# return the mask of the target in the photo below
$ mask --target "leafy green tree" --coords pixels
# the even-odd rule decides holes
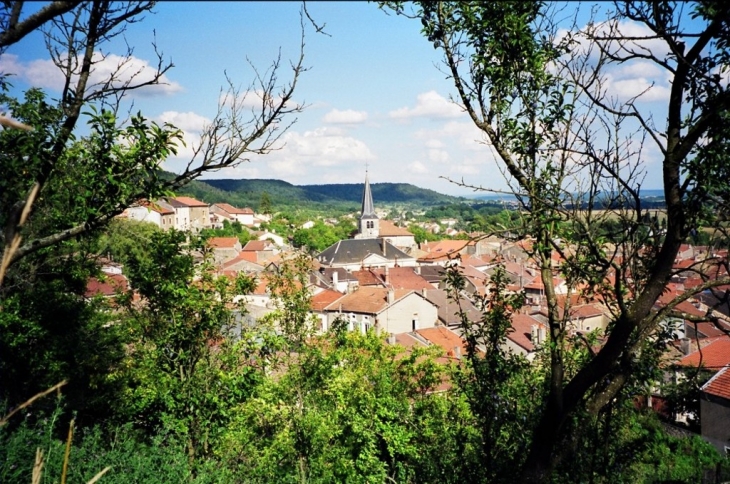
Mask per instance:
[[[114,218],[91,245],[90,251],[101,256],[124,265],[134,260],[150,259],[149,253],[152,237],[161,231],[159,227],[152,223],[120,218]]]
[[[24,1],[11,1],[0,6],[11,31],[0,40],[0,49],[19,41],[46,21],[53,20],[44,31],[51,60],[67,78],[59,100],[50,104],[40,90],[33,88],[26,91],[23,102],[8,96],[3,82],[2,101],[17,120],[29,126],[30,130],[5,129],[0,135],[3,171],[15,175],[3,178],[0,217],[0,244],[3,248],[3,270],[31,253],[76,237],[106,223],[132,203],[142,198],[152,199],[177,189],[206,172],[235,165],[251,154],[266,154],[285,130],[280,125],[286,116],[300,111],[302,107],[292,102],[293,91],[302,68],[303,53],[292,65],[292,82],[282,87],[276,80],[279,76],[279,62],[275,62],[264,78],[256,79],[276,101],[257,112],[240,109],[243,95],[230,79],[213,122],[205,128],[199,145],[193,147],[195,155],[182,173],[171,178],[162,177],[158,166],[169,156],[174,154],[182,136],[179,130],[169,125],[158,126],[136,113],[125,122],[116,115],[124,109],[125,94],[158,83],[172,66],[158,53],[158,68],[148,80],[125,79],[122,72],[133,48],[120,53],[120,64],[108,74],[108,79],[90,83],[97,61],[95,54],[108,41],[122,33],[128,23],[137,21],[152,9],[154,2],[122,3],[88,1],[52,4],[35,15],[22,18]],[[90,135],[78,136],[78,123],[88,120]],[[61,55],[73,51],[79,55]]]
[[[133,260],[129,265],[130,280],[141,298],[141,304],[130,294],[125,306],[126,321],[134,343],[129,349],[128,377],[132,380],[122,407],[128,417],[150,430],[160,427],[186,441],[189,458],[208,452],[209,443],[225,425],[229,416],[230,405],[241,401],[260,377],[260,369],[249,363],[255,351],[255,343],[242,335],[238,341],[225,338],[235,324],[230,307],[234,293],[241,289],[250,290],[254,282],[243,277],[234,284],[226,278],[214,276],[209,253],[199,240],[194,239],[184,248],[188,235],[181,232],[172,231],[154,234],[149,259]],[[202,251],[204,259],[201,265],[196,265],[191,250]]]
[[[259,203],[259,207],[258,209],[260,213],[268,215],[272,214],[272,209],[271,200],[268,192],[262,192]]]
[[[55,250],[44,252],[48,260],[38,262],[38,273],[27,274],[27,279],[15,279],[17,286],[5,288],[0,313],[0,370],[4,376],[4,382],[0,389],[0,399],[7,408],[15,407],[29,398],[63,380],[68,380],[66,387],[68,408],[77,413],[80,422],[84,423],[110,416],[111,410],[107,402],[116,400],[122,386],[111,376],[124,358],[124,345],[128,340],[123,328],[114,324],[116,317],[110,302],[101,298],[88,299],[85,295],[88,278],[99,272],[85,256],[71,256]],[[47,400],[35,403],[34,414],[41,416],[49,409]]]
[[[235,467],[238,480],[264,482],[383,482],[459,482],[458,465],[471,460],[468,438],[474,437],[467,424],[471,421],[463,401],[448,395],[428,393],[440,383],[445,369],[435,362],[433,348],[427,348],[402,357],[403,348],[386,345],[375,333],[347,332],[342,325],[325,336],[312,338],[301,344],[293,358],[282,363],[281,377],[268,380],[238,409],[220,450],[223,459]]]
[[[325,224],[321,220],[317,220],[312,228],[306,229],[300,229],[294,232],[293,239],[293,245],[296,247],[305,247],[315,253],[320,252],[343,238],[348,238],[338,236],[334,228]]]
[[[538,263],[546,294],[550,340],[548,390],[520,478],[527,483],[547,480],[557,465],[570,457],[570,429],[580,428],[579,422],[598,415],[637,380],[648,376],[640,371],[639,355],[652,345],[661,321],[679,301],[656,313],[652,307],[672,276],[675,256],[694,226],[711,224],[727,205],[727,154],[730,92],[718,75],[728,64],[726,7],[715,3],[621,2],[602,19],[593,18],[583,26],[560,32],[554,5],[542,2],[492,2],[484,4],[457,2],[419,2],[407,14],[422,21],[424,36],[440,50],[462,107],[489,141],[508,174],[512,190],[521,205],[523,214],[521,232],[536,239],[531,255]],[[567,325],[558,308],[551,263],[552,252],[558,252],[567,260],[562,269],[571,290],[585,284],[614,310],[605,344],[574,373],[567,371]],[[641,95],[624,100],[612,98],[608,83],[611,68],[630,68],[647,61],[667,75],[671,89],[660,116],[668,122],[656,127]],[[668,215],[666,230],[660,233],[642,230],[641,184],[645,174],[643,145],[636,150],[624,149],[631,140],[646,139],[658,149]],[[609,240],[597,233],[601,220],[618,215],[624,228]],[[698,287],[698,291],[729,281],[718,278]],[[388,4],[398,13],[406,12],[403,4],[396,2]],[[579,240],[574,253],[566,253],[565,246]],[[627,32],[626,25],[636,25],[642,32]],[[648,50],[647,42],[657,42]]]
[[[415,224],[408,225],[408,231],[412,233],[414,236],[416,243],[420,244],[424,242],[436,241],[442,238],[437,234],[432,233],[421,227]]]

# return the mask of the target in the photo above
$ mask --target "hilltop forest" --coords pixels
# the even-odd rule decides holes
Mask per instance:
[[[209,203],[226,202],[241,207],[249,207],[258,210],[263,196],[267,197],[272,206],[285,210],[304,206],[322,212],[331,211],[337,213],[353,212],[360,209],[364,184],[337,184],[296,186],[281,180],[246,180],[216,179],[214,180],[197,180],[185,186],[180,192]],[[390,206],[397,204],[402,207],[420,208],[466,201],[465,199],[441,194],[434,191],[402,183],[373,183],[371,187],[374,198],[380,206]]]

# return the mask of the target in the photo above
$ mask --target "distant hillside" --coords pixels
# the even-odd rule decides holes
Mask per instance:
[[[201,180],[193,182],[179,191],[180,194],[185,194],[210,203],[224,201],[239,206],[258,207],[263,193],[267,193],[274,207],[305,207],[317,209],[357,210],[361,202],[364,184],[294,185],[280,180],[264,179],[241,180],[225,179]],[[465,199],[441,194],[432,190],[420,188],[410,184],[400,183],[374,183],[371,187],[375,204],[387,205],[396,203],[418,207],[426,207],[442,204],[457,203]]]

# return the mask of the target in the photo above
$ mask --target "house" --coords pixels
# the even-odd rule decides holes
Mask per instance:
[[[262,241],[269,241],[273,242],[276,246],[281,247],[285,246],[285,241],[283,237],[272,232],[266,231],[257,235],[257,240]]]
[[[444,351],[447,360],[451,358],[459,360],[468,353],[467,343],[455,332],[448,328],[443,326],[437,326],[430,328],[419,329],[411,333],[418,339],[422,339],[429,345],[435,345],[441,347]]]
[[[330,330],[328,313],[325,310],[326,307],[334,303],[338,300],[343,297],[343,293],[332,290],[326,289],[312,296],[310,304],[311,304],[311,312],[318,321],[316,329],[320,332],[325,332]]]
[[[274,242],[268,239],[264,239],[262,240],[252,240],[246,243],[246,245],[242,248],[242,252],[251,253],[255,253],[256,255],[255,263],[264,264],[275,256],[280,252]]]
[[[328,315],[328,328],[338,317],[346,320],[350,329],[364,332],[370,329],[395,334],[412,331],[417,329],[435,326],[438,318],[438,308],[416,291],[406,290],[397,290],[375,287],[361,287],[357,291],[346,295],[324,308]]]
[[[225,261],[220,265],[219,270],[221,273],[228,274],[237,274],[241,272],[248,274],[256,273],[264,271],[264,266],[258,262],[257,254],[254,252],[240,252],[236,257]]]
[[[238,256],[242,249],[240,241],[237,237],[211,237],[206,242],[208,246],[212,249],[215,263],[219,264],[229,260],[234,259]]]
[[[254,226],[254,211],[250,208],[246,207],[241,209],[233,206],[227,203],[215,203],[210,206],[211,217],[215,216],[219,218],[222,226],[222,220],[236,221],[245,226],[250,227]]]
[[[417,247],[415,240],[415,237],[411,232],[404,228],[396,226],[395,224],[387,220],[382,220],[379,224],[379,238],[385,239],[389,243],[400,249],[410,253],[411,250]]]
[[[84,296],[89,299],[96,297],[101,297],[107,299],[113,299],[118,293],[125,292],[129,289],[127,278],[122,274],[114,274],[106,273],[99,277],[91,277],[87,282],[86,288]]]
[[[439,324],[452,328],[456,328],[462,325],[460,317],[460,311],[465,314],[469,323],[474,324],[481,324],[482,312],[478,310],[470,300],[463,298],[458,303],[450,298],[444,289],[425,289],[421,291],[422,295],[438,307],[438,318]]]
[[[124,215],[128,218],[134,220],[153,223],[164,230],[168,230],[174,227],[175,211],[173,207],[161,200],[157,202],[151,202],[144,200],[129,207],[124,211]]]
[[[432,264],[437,264],[443,266],[453,263],[458,263],[462,254],[466,255],[474,252],[475,246],[473,242],[464,240],[443,240],[439,241],[420,244],[420,250],[426,252],[418,258],[418,263],[423,265]]]
[[[700,408],[700,424],[702,437],[714,446],[723,455],[730,455],[730,366],[725,366],[701,387]]]
[[[341,293],[348,293],[356,290],[359,285],[359,281],[354,272],[343,268],[320,267],[316,273],[325,286]]]
[[[210,225],[209,207],[207,203],[199,201],[193,198],[181,196],[167,199],[167,203],[172,206],[175,211],[175,222],[174,226],[176,230],[198,232],[204,228],[208,228]]]
[[[540,345],[546,341],[547,337],[547,327],[541,322],[529,315],[520,313],[514,313],[511,318],[511,331],[508,331],[505,346],[506,351],[525,356],[528,360],[532,361],[535,357],[536,352]]]
[[[353,271],[361,268],[376,267],[415,266],[416,260],[383,239],[371,238],[359,238],[357,239],[347,239],[336,242],[316,256],[316,260],[325,267],[337,267],[349,269]]]

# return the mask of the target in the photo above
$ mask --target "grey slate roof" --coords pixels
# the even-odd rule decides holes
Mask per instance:
[[[366,176],[363,195],[362,204],[361,215],[360,219],[378,219],[374,209],[374,205],[370,186],[367,174]]]
[[[413,260],[413,257],[408,255],[391,244],[381,239],[346,239],[337,242],[323,251],[317,256],[317,260],[323,265],[327,266],[345,264],[354,264],[360,262],[370,254],[376,254],[390,261],[396,262],[400,260]],[[385,243],[385,255],[383,252],[383,247]]]

